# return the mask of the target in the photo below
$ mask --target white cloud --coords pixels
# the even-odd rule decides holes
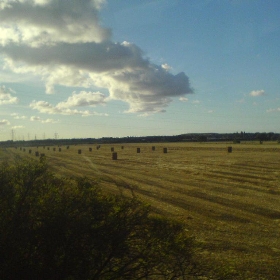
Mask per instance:
[[[163,64],[160,66],[167,71],[170,71],[172,69],[171,65],[170,67],[167,63]]]
[[[6,86],[1,86],[0,89],[0,105],[7,104],[14,104],[18,102],[18,98],[11,95],[12,94],[16,93],[15,92],[9,88],[4,87]]]
[[[8,120],[4,119],[2,120],[0,120],[0,126],[9,125],[10,125],[10,122]]]
[[[12,113],[11,116],[15,119],[25,119],[28,117],[24,116],[21,116],[17,113]]]
[[[171,68],[168,64],[158,65],[152,63],[148,58],[144,57],[143,51],[137,45],[127,42],[120,43],[111,41],[111,31],[100,25],[98,15],[101,8],[105,1],[101,0],[66,1],[56,0],[25,0],[17,1],[13,0],[4,4],[0,10],[0,25],[1,31],[0,52],[5,56],[5,67],[16,73],[30,73],[42,77],[45,83],[47,93],[54,93],[55,85],[73,86],[91,89],[97,86],[109,93],[109,100],[120,100],[129,104],[129,109],[125,112],[136,113],[149,113],[164,112],[174,97],[183,97],[187,94],[192,93],[188,77],[183,72],[176,74],[170,73]],[[57,112],[71,114],[75,112],[67,112],[61,107],[77,106],[83,99],[89,106],[103,104],[105,97],[99,94],[100,100],[93,101],[97,95],[90,94],[91,90],[87,90],[89,97],[84,93],[79,96],[72,96],[65,102],[51,108],[47,105],[40,104],[40,109],[49,112]]]
[[[37,116],[31,116],[30,119],[30,121],[41,121],[41,118]]]
[[[13,126],[12,129],[19,129],[24,128],[24,126]]]
[[[82,91],[79,93],[73,92],[71,97],[68,98],[67,101],[58,103],[56,106],[56,107],[61,109],[64,108],[69,108],[79,106],[77,107],[86,106],[95,106],[99,104],[104,104],[106,96],[103,94],[99,92],[90,92]]]
[[[184,97],[180,97],[179,100],[183,102],[188,102],[188,98]]]
[[[96,115],[108,116],[108,114],[102,114],[94,112],[91,112],[87,110],[84,111],[75,109],[71,109],[63,107],[54,106],[51,104],[45,101],[33,101],[30,105],[31,108],[37,110],[41,113],[52,114],[71,115],[91,116],[98,116]]]
[[[265,95],[265,91],[263,90],[253,90],[255,91],[251,91],[249,95],[254,97],[259,96]]]
[[[208,113],[214,113],[214,111],[212,110],[208,110]]]
[[[42,119],[38,116],[31,116],[30,119],[30,121],[37,121],[43,123],[56,123],[60,122],[58,120],[48,119],[44,120]]]
[[[45,123],[57,123],[60,121],[51,119],[45,119],[47,120],[43,120],[40,122]]]

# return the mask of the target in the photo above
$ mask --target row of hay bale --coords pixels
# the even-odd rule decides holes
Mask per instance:
[[[112,160],[117,160],[117,152],[115,152],[114,147],[111,147],[112,156]],[[232,148],[230,145],[227,149],[228,153],[232,153]],[[138,146],[135,152],[140,153],[141,150]],[[163,148],[163,153],[167,153],[167,147]],[[82,150],[80,149],[78,149],[78,154],[82,154]],[[35,154],[35,156],[39,156],[40,155],[38,151],[36,151]],[[152,146],[152,151],[155,151],[155,146]],[[89,148],[89,152],[92,152],[92,148],[90,146]],[[26,149],[20,147],[20,150],[23,150],[25,152]],[[31,148],[30,150],[29,148],[29,154],[33,153],[32,152]],[[97,149],[100,149],[101,146],[99,145],[98,144]],[[56,151],[56,149],[57,148],[53,147],[53,151]],[[61,152],[61,148],[58,148],[58,151]],[[124,149],[124,146],[121,146],[121,149]],[[50,147],[47,147],[47,150],[50,150]],[[41,153],[41,155],[45,156],[46,155]],[[68,149],[69,149],[69,146],[65,147]],[[45,147],[44,148],[45,150]]]

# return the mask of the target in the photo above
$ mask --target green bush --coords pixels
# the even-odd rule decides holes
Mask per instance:
[[[84,178],[59,178],[50,172],[44,158],[39,161],[30,161],[19,159],[12,164],[2,163],[0,167],[0,279],[133,279],[175,279],[179,276],[183,279],[193,273],[193,240],[187,237],[182,224],[152,215],[149,206],[145,205],[136,199],[129,199],[119,196],[112,196],[106,195],[92,182]]]

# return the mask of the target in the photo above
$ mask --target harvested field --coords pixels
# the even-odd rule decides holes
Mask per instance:
[[[225,143],[162,143],[160,144],[137,144],[101,145],[99,150],[93,145],[61,147],[61,152],[32,147],[32,155],[12,148],[0,151],[1,158],[13,156],[17,154],[35,159],[35,150],[45,154],[50,165],[56,173],[62,176],[87,176],[99,181],[101,187],[108,192],[120,193],[130,196],[136,196],[149,203],[156,212],[184,221],[187,225],[189,232],[195,236],[201,249],[200,253],[210,266],[214,265],[228,271],[224,279],[279,279],[280,271],[280,145],[269,143],[260,144],[256,143],[233,144]],[[118,160],[112,160],[111,146],[118,155]],[[232,154],[227,151],[228,145],[233,147]],[[141,148],[141,153],[136,153],[136,148]],[[163,153],[164,147],[168,149],[167,153]],[[81,154],[77,154],[79,149],[83,150]],[[89,147],[94,148],[89,153]],[[155,145],[155,151],[151,150]]]

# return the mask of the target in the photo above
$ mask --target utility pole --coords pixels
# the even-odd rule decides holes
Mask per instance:
[[[11,137],[13,142],[14,140],[14,135],[15,137],[14,132],[14,130],[12,128],[11,133]]]
[[[58,133],[56,132],[54,133],[55,139],[56,141],[58,138]]]

